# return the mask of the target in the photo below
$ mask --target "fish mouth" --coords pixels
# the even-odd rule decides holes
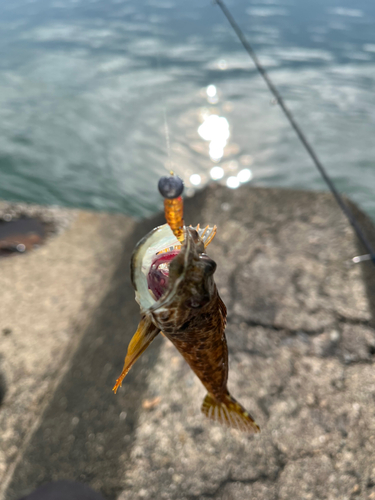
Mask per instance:
[[[200,228],[199,224],[196,228],[185,227],[185,240],[183,244],[178,241],[169,226],[166,224],[155,228],[140,241],[134,250],[131,262],[131,278],[136,294],[136,299],[143,311],[164,305],[165,297],[171,299],[178,284],[185,277],[185,273],[189,260],[196,254],[197,256],[204,251],[205,243],[210,241],[217,228]],[[183,268],[178,279],[170,279],[170,266],[172,262],[182,251],[184,255],[183,261]]]
[[[181,252],[181,245],[179,249],[175,247],[170,247],[173,249],[167,249],[162,251],[157,254],[151,264],[147,277],[148,288],[150,293],[155,299],[157,301],[164,295],[168,288],[169,280],[169,268],[171,261]]]

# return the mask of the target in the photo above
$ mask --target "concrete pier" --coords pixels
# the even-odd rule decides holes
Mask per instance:
[[[117,396],[110,391],[122,368],[127,346],[138,324],[139,314],[129,276],[129,260],[136,242],[156,225],[164,223],[162,215],[140,223],[126,216],[55,210],[61,230],[36,251],[0,260],[0,394],[4,394],[0,407],[0,500],[16,500],[46,482],[64,478],[88,483],[108,500],[164,499],[173,500],[213,498],[227,500],[375,499],[375,388],[374,269],[371,262],[350,266],[347,261],[364,251],[358,245],[355,235],[329,194],[246,187],[233,191],[214,185],[186,202],[186,224],[211,223],[218,225],[217,235],[208,252],[217,263],[216,282],[228,310],[227,335],[230,359],[229,390],[257,420],[262,432],[249,438],[206,421],[199,410],[206,391],[171,344],[160,336],[131,370]],[[370,238],[375,241],[375,231],[370,221],[357,210],[357,215]],[[54,217],[48,209],[23,207],[42,217]],[[1,204],[0,215],[10,209],[7,204]]]

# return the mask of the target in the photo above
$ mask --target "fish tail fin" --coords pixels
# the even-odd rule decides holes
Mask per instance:
[[[233,397],[228,394],[225,395],[223,400],[219,401],[212,394],[208,393],[203,402],[201,409],[202,413],[208,418],[230,428],[232,428],[251,434],[260,432],[260,429],[251,416]]]

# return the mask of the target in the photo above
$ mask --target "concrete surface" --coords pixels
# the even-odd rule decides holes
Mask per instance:
[[[242,188],[233,192],[215,185],[186,203],[186,223],[217,223],[218,233],[208,252],[217,262],[216,282],[228,309],[227,337],[230,355],[229,387],[233,395],[254,415],[263,432],[251,438],[222,428],[204,419],[199,410],[205,391],[170,343],[160,337],[134,366],[116,397],[110,390],[120,371],[127,346],[140,318],[129,281],[129,259],[133,246],[151,227],[162,222],[162,217],[137,224],[126,217],[82,213],[64,232],[37,251],[0,262],[0,325],[13,332],[0,338],[1,366],[7,389],[0,411],[1,487],[5,500],[14,500],[47,481],[59,479],[78,480],[89,484],[109,499],[251,499],[256,500],[375,499],[375,389],[374,270],[370,262],[348,267],[347,260],[363,251],[330,195],[283,190]],[[358,212],[369,236],[374,240],[374,230],[370,222]]]

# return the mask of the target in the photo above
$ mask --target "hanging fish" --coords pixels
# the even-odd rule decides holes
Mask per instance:
[[[131,261],[131,277],[136,297],[141,309],[141,319],[138,328],[129,345],[123,370],[113,389],[115,393],[132,366],[161,331],[170,340],[181,354],[208,391],[201,408],[205,416],[226,426],[250,433],[259,432],[259,428],[251,416],[229,393],[227,388],[228,368],[228,350],[224,332],[226,324],[226,308],[218,293],[213,277],[217,264],[206,254],[205,250],[216,234],[216,227],[195,228],[183,226],[183,202],[181,196],[183,189],[183,181],[173,174],[169,177],[162,177],[159,182],[159,189],[164,198],[165,213],[168,224],[155,228],[140,241],[134,250]]]

